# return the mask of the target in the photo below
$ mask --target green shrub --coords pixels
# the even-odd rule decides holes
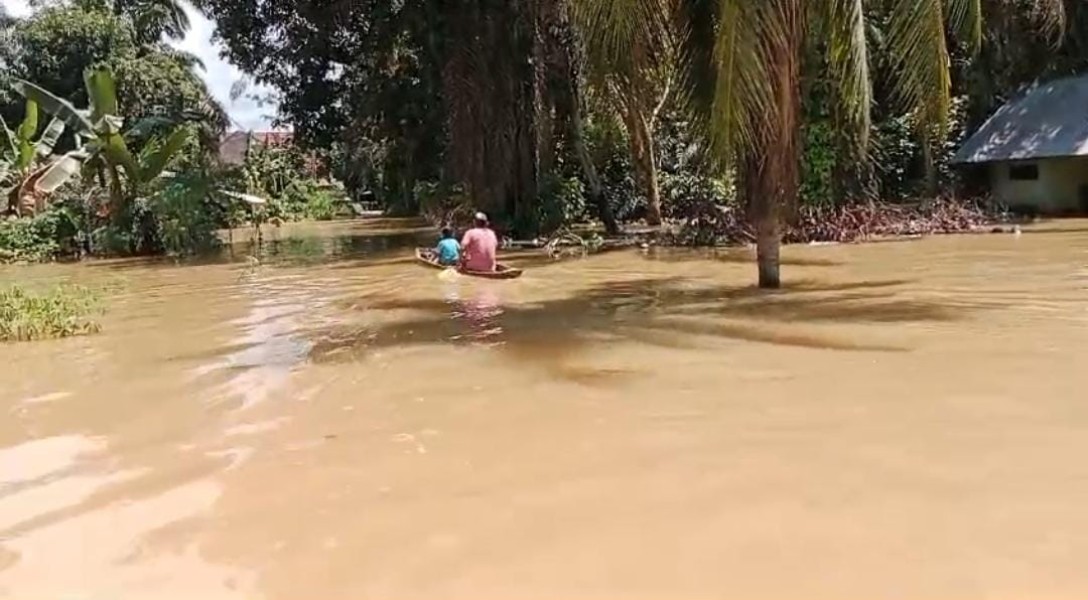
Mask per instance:
[[[208,205],[204,187],[190,185],[190,182],[181,180],[168,185],[151,200],[151,211],[157,228],[159,246],[167,253],[173,255],[190,255],[218,248],[220,241],[216,234],[217,217]]]
[[[97,294],[81,286],[67,285],[42,293],[31,293],[16,285],[0,290],[0,341],[23,341],[81,335],[99,331],[100,325],[91,318],[99,309]]]
[[[306,219],[323,220],[330,220],[336,217],[341,208],[346,206],[345,197],[341,192],[310,178],[293,182],[286,187],[281,195],[270,197],[265,209],[267,218],[285,221],[297,221]]]
[[[735,203],[735,191],[727,182],[695,173],[683,172],[678,174],[661,174],[660,187],[664,216],[670,219],[686,219],[703,212],[707,207],[720,206]]]
[[[542,183],[537,206],[537,229],[544,233],[550,233],[577,220],[584,219],[586,212],[586,200],[582,183],[577,177],[563,177],[556,175],[548,175]]]
[[[325,221],[331,220],[335,218],[339,209],[337,196],[329,190],[319,188],[313,191],[308,197],[306,201],[306,213],[307,217],[314,220]]]
[[[31,218],[9,219],[0,219],[0,262],[40,262],[53,260],[63,255],[75,252],[78,247],[78,229],[72,217],[67,210],[58,207]]]

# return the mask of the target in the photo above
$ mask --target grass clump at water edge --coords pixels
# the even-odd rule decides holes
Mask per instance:
[[[100,312],[98,294],[87,288],[75,285],[62,285],[44,292],[30,292],[17,285],[0,288],[0,341],[26,341],[74,336],[94,333],[100,330],[100,324],[92,318]]]

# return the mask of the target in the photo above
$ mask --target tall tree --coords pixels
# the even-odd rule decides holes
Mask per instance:
[[[324,144],[344,141],[356,148],[373,148],[373,162],[380,163],[386,195],[409,200],[416,181],[441,179],[462,185],[473,201],[502,221],[531,234],[537,223],[536,204],[542,176],[559,167],[558,153],[576,154],[583,170],[593,166],[581,140],[580,62],[565,0],[449,0],[360,1],[329,4],[312,0],[201,0],[201,5],[215,20],[230,57],[257,81],[274,87],[281,93],[281,110],[305,142]],[[604,199],[591,170],[586,170],[591,196]]]
[[[887,16],[887,39],[898,96],[904,106],[915,113],[920,135],[930,142],[941,137],[947,125],[952,93],[948,34],[953,34],[971,49],[978,49],[982,35],[982,0],[679,0],[677,31],[683,33],[681,54],[686,74],[684,91],[704,120],[720,157],[739,167],[749,212],[756,231],[760,287],[780,286],[779,248],[783,223],[796,204],[799,190],[800,133],[803,122],[801,100],[803,53],[813,35],[822,38],[840,124],[849,128],[858,147],[866,147],[873,93],[865,19],[871,10]],[[590,35],[622,40],[626,31],[653,32],[669,6],[657,0],[579,0],[589,7],[608,5],[617,18],[597,21],[604,30]],[[1034,12],[1046,26],[1057,27],[1064,15],[1062,0],[1032,0]]]
[[[141,44],[152,45],[157,44],[164,36],[173,39],[182,39],[192,26],[182,2],[178,0],[77,0],[72,4],[84,10],[111,12],[115,15],[130,20],[134,25],[137,38]]]
[[[119,93],[124,100],[121,114],[130,125],[153,115],[169,121],[202,121],[207,125],[204,138],[212,138],[227,125],[226,113],[211,95],[202,79],[197,73],[198,61],[159,42],[142,46],[138,41],[135,25],[129,18],[116,15],[102,7],[74,5],[42,8],[25,19],[16,20],[11,29],[12,51],[11,67],[4,74],[32,82],[79,106],[90,102],[82,75],[89,68],[104,65],[109,66],[115,74]],[[7,118],[23,106],[21,99],[0,107],[0,111]],[[167,132],[164,126],[143,132],[146,137]]]

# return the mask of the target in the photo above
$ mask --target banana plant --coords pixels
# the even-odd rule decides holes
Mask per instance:
[[[126,144],[123,118],[119,115],[117,94],[112,74],[108,69],[88,69],[83,76],[90,103],[88,109],[78,109],[71,103],[28,81],[18,79],[13,86],[18,93],[35,102],[46,112],[52,114],[74,132],[81,146],[82,158],[85,164],[101,166],[107,177],[113,211],[123,212],[132,201],[146,193],[149,187],[163,177],[167,166],[188,141],[189,129],[179,125],[163,139],[151,141],[141,152],[134,154]]]
[[[79,171],[81,153],[75,152],[56,157],[52,156],[52,151],[65,129],[65,122],[54,117],[38,137],[39,107],[37,102],[27,99],[23,122],[13,131],[0,116],[0,131],[3,135],[5,143],[0,147],[0,196],[7,199],[7,211],[25,214],[41,209],[46,198]]]

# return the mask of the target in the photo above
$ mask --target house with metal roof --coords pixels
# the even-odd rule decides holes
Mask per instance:
[[[1017,99],[1003,106],[983,124],[981,128],[964,143],[952,161],[961,165],[975,165],[986,169],[993,198],[1007,207],[1015,209],[1046,214],[1088,213],[1088,74],[1036,85]]]

